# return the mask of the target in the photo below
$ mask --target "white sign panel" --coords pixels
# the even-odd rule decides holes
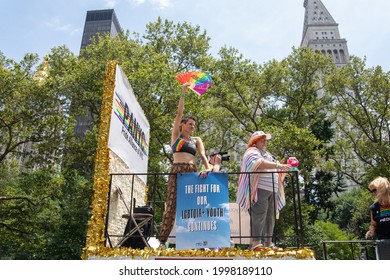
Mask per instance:
[[[235,244],[250,244],[250,235],[251,237],[250,228],[250,216],[248,212],[248,211],[241,210],[241,209],[237,203],[230,203],[229,207],[230,213],[230,224],[231,238]]]
[[[150,126],[141,107],[138,102],[128,81],[125,75],[119,66],[117,64],[116,69],[115,85],[113,101],[111,119],[108,143],[108,147],[123,160],[134,173],[147,173],[149,140],[149,134]],[[146,185],[146,175],[139,176],[144,182]]]

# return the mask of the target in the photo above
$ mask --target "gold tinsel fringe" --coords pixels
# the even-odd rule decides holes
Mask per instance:
[[[166,258],[212,258],[255,259],[314,259],[314,252],[310,249],[306,248],[296,249],[280,249],[276,250],[269,248],[261,251],[245,250],[228,248],[217,250],[205,250],[201,249],[191,250],[160,249],[147,248],[143,249],[121,248],[112,248],[104,247],[96,248],[88,248],[88,255],[103,258],[124,258],[143,259]]]
[[[109,163],[110,159],[109,156],[108,139],[111,117],[112,103],[115,85],[116,61],[110,61],[107,64],[103,87],[103,92],[101,110],[100,122],[98,134],[97,152],[95,160],[94,175],[93,195],[91,203],[92,213],[91,218],[88,224],[86,246],[82,258],[87,259],[89,253],[99,247],[104,246],[104,223],[107,212],[107,206],[109,183]]]

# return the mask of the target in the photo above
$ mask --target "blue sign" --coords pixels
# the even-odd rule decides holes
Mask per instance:
[[[227,174],[223,173],[209,173],[206,178],[201,178],[198,173],[183,173],[178,175],[177,193],[176,230],[176,249],[180,250],[187,249],[212,248],[217,248],[230,247],[230,224],[229,211],[228,188],[228,181]]]

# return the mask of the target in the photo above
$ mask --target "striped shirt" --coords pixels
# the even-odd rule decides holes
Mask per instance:
[[[277,170],[275,169],[261,169],[261,171],[267,172],[271,172],[269,173],[260,173],[258,184],[258,189],[263,189],[270,192],[274,192],[277,193],[278,191],[278,174],[276,173],[270,173],[273,172],[277,172]],[[259,150],[263,158],[268,161],[275,162],[276,162],[276,160],[274,156],[273,156],[269,153],[265,151]]]

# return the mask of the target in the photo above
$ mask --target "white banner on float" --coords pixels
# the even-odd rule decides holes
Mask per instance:
[[[149,140],[149,134],[150,126],[141,107],[138,102],[128,81],[126,76],[118,65],[116,66],[115,85],[108,143],[108,147],[126,163],[133,173],[147,173]],[[139,176],[146,185],[146,175]]]

